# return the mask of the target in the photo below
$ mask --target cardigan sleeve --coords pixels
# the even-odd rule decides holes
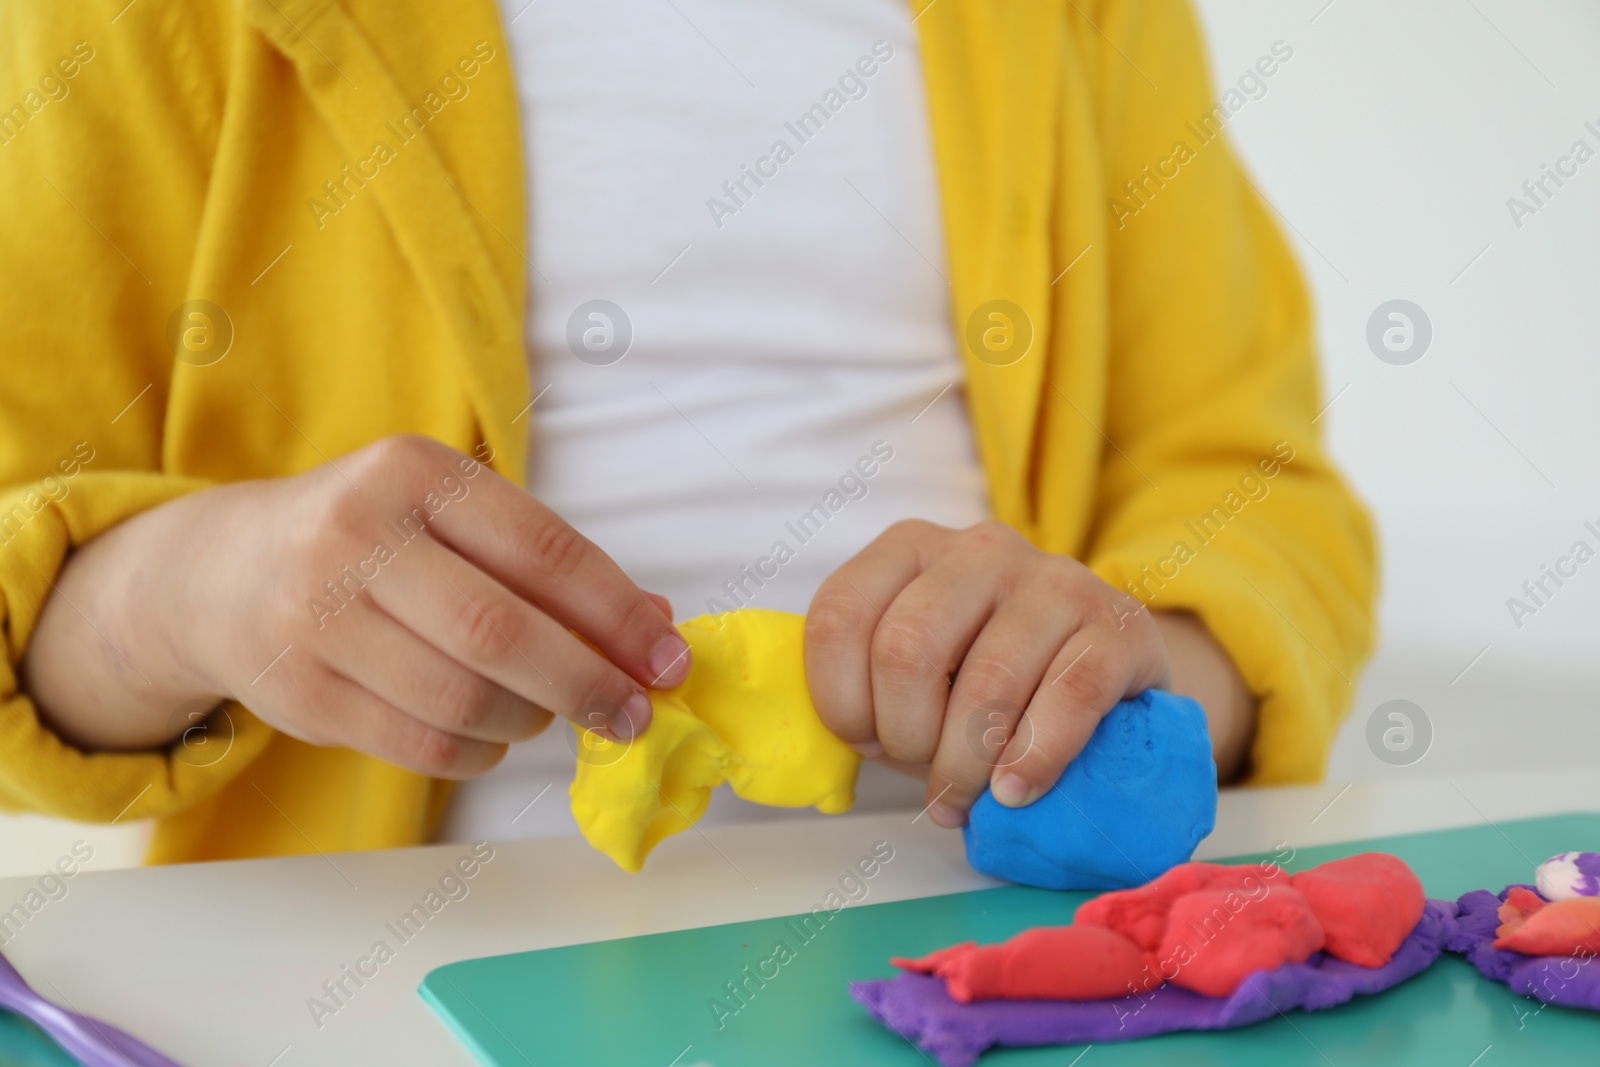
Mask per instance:
[[[1327,456],[1316,424],[1321,407],[1311,311],[1301,276],[1273,213],[1229,149],[1225,126],[1240,110],[1259,106],[1274,84],[1293,77],[1293,46],[1281,40],[1263,49],[1259,62],[1214,90],[1207,75],[1202,40],[1188,0],[1112,0],[1067,17],[1095,21],[1075,34],[1099,94],[1109,282],[1107,437],[1087,561],[1100,576],[1155,609],[1193,612],[1227,651],[1260,704],[1246,781],[1261,784],[1318,779],[1374,634],[1376,548],[1368,517]]]
[[[0,667],[0,807],[97,823],[170,814],[213,792],[243,768],[267,744],[272,730],[234,703],[202,722],[198,709],[187,719],[192,724],[169,750],[125,753],[84,753],[59,738],[41,720],[29,695],[19,687],[17,668],[40,613],[71,550],[124,519],[205,486],[204,482],[148,472],[91,470],[94,454],[91,446],[58,459],[59,469],[36,482],[0,490],[0,622],[5,638],[5,661]],[[174,708],[175,717],[183,718],[184,708]]]
[[[0,201],[11,206],[0,232],[0,631],[0,807],[91,821],[144,818],[182,809],[232,777],[266,744],[271,730],[235,705],[168,751],[86,754],[48,730],[19,681],[18,668],[42,609],[72,550],[122,520],[207,484],[162,472],[162,428],[174,353],[167,341],[172,313],[182,304],[221,107],[221,82],[206,58],[224,54],[225,25],[210,19],[178,20],[99,3],[0,6],[0,109]]]

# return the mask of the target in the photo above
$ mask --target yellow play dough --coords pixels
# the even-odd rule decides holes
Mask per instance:
[[[802,615],[744,608],[728,615],[695,617],[677,626],[692,650],[692,668],[686,681],[674,689],[652,693],[653,721],[644,734],[630,743],[604,741],[578,727],[577,771],[570,791],[574,816],[587,841],[627,871],[637,872],[657,842],[692,825],[705,811],[712,789],[726,780],[740,797],[769,806],[814,807],[831,815],[851,808],[860,757],[825,728],[810,700],[804,676]]]

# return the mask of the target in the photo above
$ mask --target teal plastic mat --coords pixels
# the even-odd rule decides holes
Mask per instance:
[[[919,1050],[876,1023],[847,995],[848,980],[892,976],[888,955],[915,955],[959,940],[999,941],[1030,925],[1069,922],[1075,906],[1090,895],[1006,887],[907,901],[846,907],[820,929],[800,930],[798,916],[754,921],[465,961],[438,968],[427,975],[418,991],[482,1063],[494,1067],[631,1064],[649,1067],[830,1067],[859,1064],[924,1067],[930,1062]],[[1387,993],[1316,1013],[1294,1012],[1238,1031],[1165,1035],[1132,1043],[1095,1045],[1082,1067],[1122,1065],[1317,1065],[1418,1064],[1485,1067],[1538,1062],[1600,1063],[1600,1015],[1552,1007],[1513,994],[1448,954],[1429,971]],[[1600,814],[1560,816],[1301,849],[1285,866],[1292,871],[1361,851],[1389,851],[1410,862],[1431,897],[1452,899],[1469,890],[1532,881],[1532,865],[1562,850],[1600,850]],[[768,957],[779,940],[792,947],[792,957],[730,1017],[713,1006],[733,1007],[724,987]],[[1084,1047],[992,1050],[981,1067],[1068,1066]]]
[[[30,1022],[15,1015],[0,1010],[0,1067],[75,1067],[76,1062]]]

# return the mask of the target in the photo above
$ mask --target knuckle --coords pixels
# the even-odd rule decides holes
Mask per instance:
[[[1075,597],[1083,597],[1086,593],[1095,594],[1092,598],[1098,601],[1104,599],[1103,594],[1109,587],[1077,560],[1066,556],[1045,553],[1043,576],[1051,589]]]
[[[908,734],[904,736],[891,735],[880,738],[886,755],[893,759],[912,764],[926,764],[931,760],[936,749],[936,739],[924,738]]]
[[[575,529],[561,520],[552,518],[535,526],[526,544],[531,563],[536,570],[556,579],[569,578],[582,564],[589,548],[589,542]]]
[[[455,673],[438,684],[433,703],[446,728],[457,733],[469,732],[481,728],[490,716],[495,703],[495,687],[480,676],[464,672]]]
[[[1115,630],[1125,610],[1119,611],[1118,597],[1106,587],[1085,589],[1081,582],[1075,582],[1069,577],[1064,580],[1074,591],[1079,604],[1079,612],[1084,626],[1095,625]]]
[[[335,600],[319,584],[320,575],[314,568],[298,569],[294,580],[274,582],[264,589],[259,618],[262,631],[274,638],[282,637],[285,642],[294,642],[329,626],[329,618],[343,608],[343,603]]]
[[[334,698],[329,688],[329,676],[325,669],[317,667],[304,670],[286,670],[282,676],[264,679],[263,686],[273,683],[267,690],[267,697],[249,710],[271,721],[274,727],[306,743],[322,747],[332,747],[346,743],[341,703]]]
[[[1140,641],[1150,647],[1164,647],[1160,629],[1153,612],[1149,610],[1141,603],[1135,600],[1132,610],[1115,602],[1108,605],[1108,613],[1111,617],[1111,621],[1130,632]]]
[[[975,538],[990,539],[994,540],[1017,536],[1015,530],[1009,525],[997,519],[990,518],[979,521],[968,529],[969,534]]]
[[[827,730],[846,744],[860,744],[875,741],[871,717],[863,717],[826,694],[816,692],[813,686],[813,700],[818,719]]]
[[[976,547],[989,549],[1014,546],[1023,540],[1020,534],[1013,528],[1005,523],[995,519],[985,519],[968,528],[963,532],[966,540]]]
[[[424,435],[412,433],[403,433],[385,437],[375,442],[365,450],[367,459],[378,469],[389,471],[411,471],[421,465],[437,462],[444,445]]]
[[[969,657],[961,666],[958,679],[968,698],[974,703],[980,705],[1006,700],[1014,696],[1018,687],[1018,674],[1005,660],[985,657]]]
[[[1068,633],[1077,633],[1088,627],[1102,622],[1097,603],[1082,596],[1081,591],[1069,581],[1046,575],[1023,579],[1023,581],[1036,582],[1035,588],[1049,601],[1051,620],[1064,627]]]
[[[534,704],[530,704],[525,733],[519,740],[528,740],[545,732],[551,725],[555,718],[554,714],[544,707]]]
[[[856,597],[839,594],[822,594],[813,601],[807,613],[805,624],[805,639],[808,644],[824,647],[832,647],[847,644],[857,635],[867,630],[866,608]]]
[[[1009,590],[1027,597],[1030,601],[1043,605],[1052,621],[1074,632],[1102,620],[1101,612],[1105,598],[1085,588],[1084,575],[1088,572],[1075,561],[1051,559],[1044,566],[1019,569],[1009,580]]]
[[[435,776],[446,776],[455,769],[461,758],[463,748],[462,739],[440,730],[427,728],[420,733],[414,745],[413,757],[417,768],[425,773]]]
[[[421,449],[413,435],[398,435],[381,438],[338,461],[340,469],[357,484],[391,485],[401,473],[414,469],[415,461]],[[336,475],[329,481],[337,490],[348,491],[348,484]]]
[[[930,770],[929,785],[932,792],[940,794],[942,803],[962,811],[967,811],[986,787],[992,767],[977,760],[957,761],[940,754],[935,756]]]
[[[427,486],[434,482],[441,470],[450,467],[451,450],[436,440],[419,434],[399,434],[382,438],[338,461],[337,475],[326,480],[332,491],[360,507],[363,516],[376,505],[386,510],[398,508],[409,510],[419,507]],[[368,487],[366,493],[357,490],[354,486]]]
[[[343,744],[343,739],[335,728],[322,716],[290,712],[284,719],[274,724],[277,728],[306,743],[320,747],[333,747]]]
[[[875,632],[871,646],[870,661],[874,672],[890,678],[912,679],[924,676],[934,670],[922,650],[933,646],[932,628],[915,617],[902,620],[885,619]]]
[[[494,597],[477,604],[463,596],[459,598],[457,628],[467,656],[472,663],[491,664],[499,662],[516,649],[521,636],[521,617],[514,604],[502,597]]]
[[[912,536],[927,532],[936,525],[929,521],[918,518],[907,518],[895,521],[886,529],[886,533],[895,536]]]
[[[647,597],[640,593],[632,593],[626,597],[620,612],[620,621],[616,628],[630,647],[637,648],[640,656],[648,656],[653,639],[658,639],[672,628],[659,608]]]
[[[1111,700],[1111,669],[1105,659],[1090,649],[1057,676],[1051,683],[1070,704],[1093,707],[1097,711],[1108,710],[1098,706]]]
[[[511,741],[525,741],[542,734],[553,718],[548,711],[514,696],[510,698],[514,714],[511,719]]]
[[[328,491],[306,529],[313,551],[327,552],[335,546],[341,546],[365,537],[370,525],[370,509],[361,495],[340,478],[328,483]]]
[[[603,668],[587,681],[578,704],[569,717],[578,725],[591,730],[605,728],[634,692],[631,684],[618,672]]]
[[[883,542],[900,545],[920,544],[941,533],[949,533],[948,529],[928,520],[917,518],[909,518],[896,521],[885,529],[879,540]]]

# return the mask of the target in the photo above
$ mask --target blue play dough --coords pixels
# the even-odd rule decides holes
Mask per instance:
[[[1112,890],[1145,884],[1174,866],[1189,860],[1195,847],[1214,827],[1217,804],[1216,772],[1204,712],[1195,700],[1153,689],[1118,704],[1104,717],[1081,754],[1070,763],[1056,786],[1029,807],[1005,808],[986,790],[971,809],[964,834],[969,864],[980,872],[1017,883],[1058,890]]]

